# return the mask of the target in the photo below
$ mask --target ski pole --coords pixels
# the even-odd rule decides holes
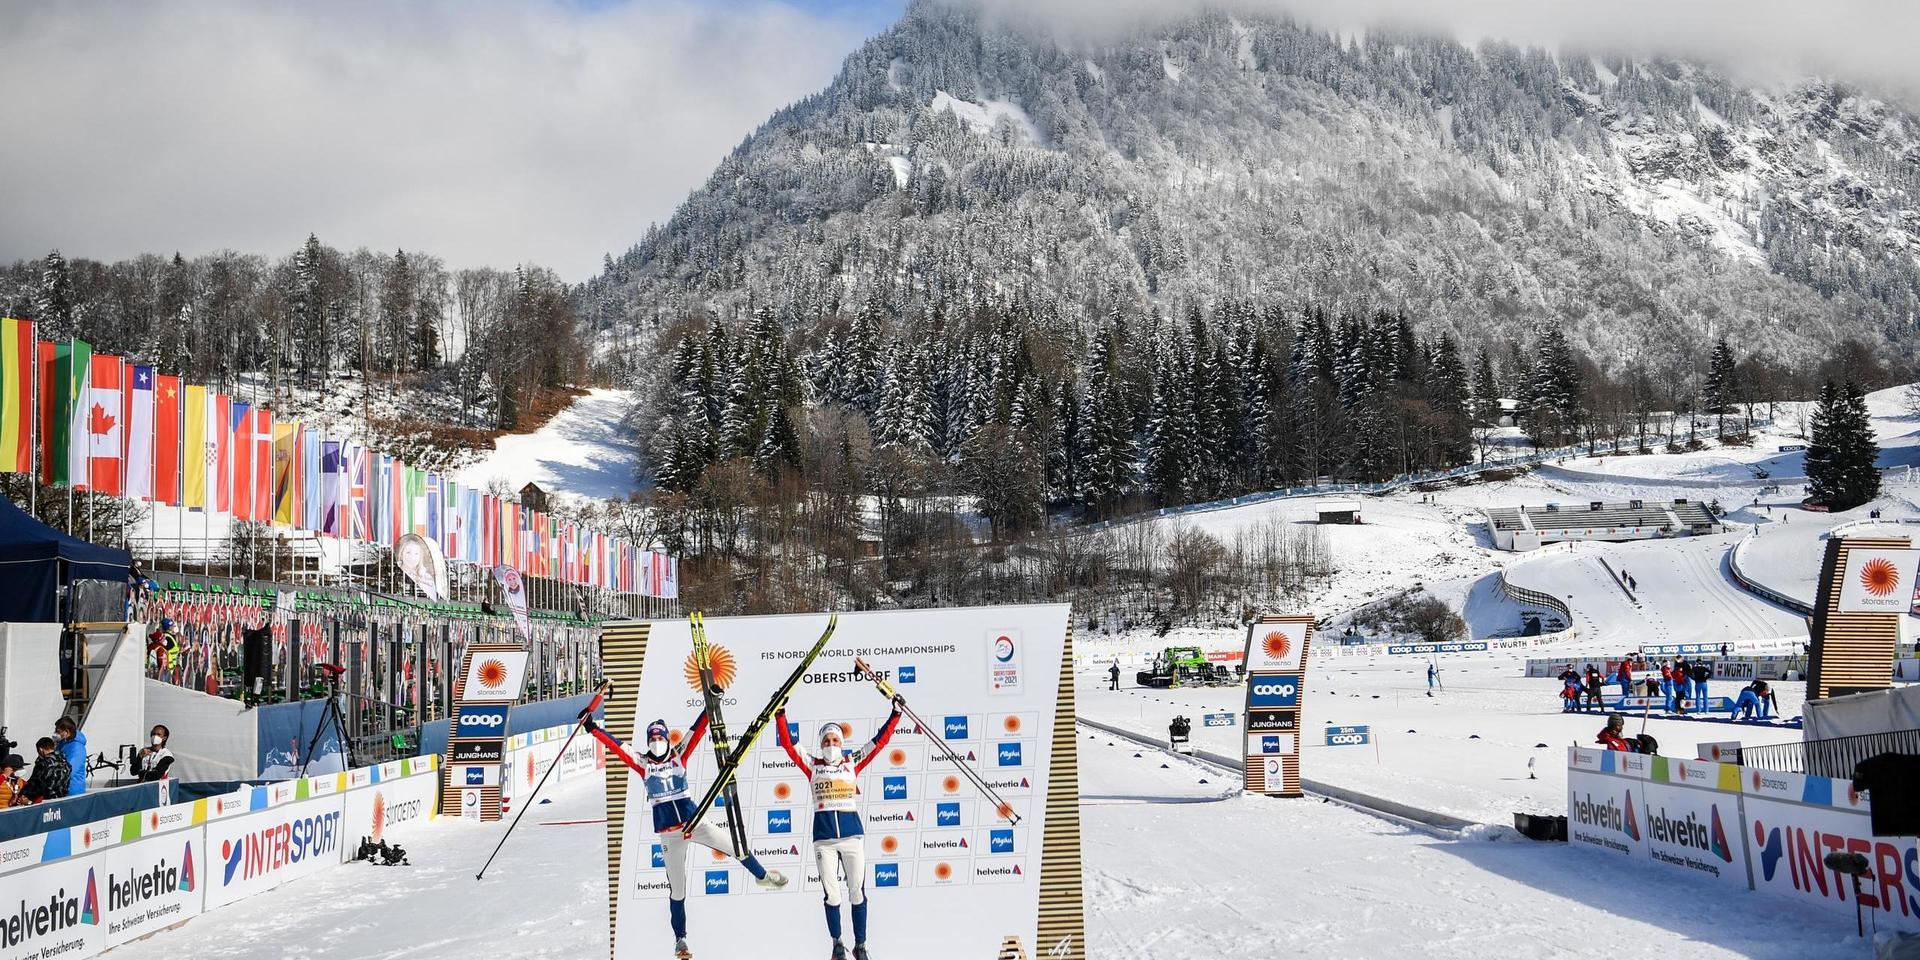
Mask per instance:
[[[939,750],[942,758],[954,764],[970,781],[978,789],[996,803],[996,813],[1016,826],[1021,818],[1009,803],[992,788],[952,749],[950,745],[901,698],[900,710]],[[882,694],[891,698],[898,696],[897,691],[861,659],[856,658],[855,671],[871,679]]]
[[[481,869],[476,875],[476,880],[483,879],[484,875],[528,809],[534,805],[533,801],[562,758],[566,755],[572,741],[584,724],[585,719],[599,706],[611,686],[611,682],[603,678],[597,686],[595,695],[586,708],[581,711],[560,751],[541,778],[512,822]]]

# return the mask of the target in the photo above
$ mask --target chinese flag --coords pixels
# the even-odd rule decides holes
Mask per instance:
[[[174,507],[181,504],[181,488],[182,442],[181,431],[182,415],[181,379],[177,376],[155,375],[154,380],[155,399],[154,434],[154,500]]]

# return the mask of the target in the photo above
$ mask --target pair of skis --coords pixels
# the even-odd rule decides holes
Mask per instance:
[[[897,690],[862,659],[855,658],[855,673],[871,680],[882,695],[897,703],[903,716],[912,722],[937,750],[939,757],[951,763],[960,770],[981,793],[995,802],[997,815],[1016,826],[1021,818],[1011,805],[980,776],[944,739],[936,728],[922,720],[906,703],[904,697],[898,697]]]
[[[824,631],[765,707],[748,726],[736,743],[728,737],[721,712],[723,689],[716,681],[702,613],[695,612],[690,615],[693,636],[695,665],[700,680],[719,771],[683,830],[683,836],[690,838],[696,826],[720,797],[724,796],[728,812],[729,832],[735,857],[742,860],[749,851],[746,835],[745,817],[739,801],[735,773],[747,755],[832,637],[837,627],[837,615],[831,616]]]

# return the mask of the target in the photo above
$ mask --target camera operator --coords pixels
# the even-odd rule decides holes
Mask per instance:
[[[174,757],[167,746],[170,735],[169,728],[161,724],[157,724],[152,728],[150,745],[142,749],[136,757],[134,767],[139,782],[150,782],[166,779]]]

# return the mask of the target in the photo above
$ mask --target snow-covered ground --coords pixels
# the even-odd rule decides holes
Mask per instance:
[[[1598,713],[1561,713],[1558,680],[1522,677],[1524,657],[1553,654],[1516,652],[1441,655],[1436,695],[1427,697],[1426,658],[1410,656],[1313,660],[1308,667],[1302,726],[1302,776],[1448,815],[1494,824],[1511,823],[1512,813],[1565,813],[1565,747],[1592,744],[1605,719]],[[1195,744],[1231,757],[1243,754],[1246,732],[1241,726],[1205,727],[1202,716],[1209,712],[1238,713],[1245,706],[1245,687],[1152,690],[1135,687],[1131,670],[1123,664],[1122,691],[1107,690],[1107,663],[1090,658],[1077,674],[1079,715],[1164,741],[1174,715],[1189,717]],[[1693,758],[1699,742],[1737,740],[1753,745],[1800,740],[1800,731],[1789,728],[1653,718],[1645,721],[1644,731],[1658,740],[1663,755]],[[1369,725],[1377,742],[1363,747],[1325,747],[1325,726]],[[1783,715],[1799,715],[1804,694],[1801,685],[1782,683],[1777,688]],[[1714,695],[1731,695],[1739,686],[1731,681],[1712,685]],[[1631,717],[1629,733],[1642,732],[1642,717]],[[1569,662],[1583,665],[1588,658],[1569,652]]]
[[[626,419],[634,405],[633,391],[596,387],[532,433],[501,436],[496,442],[494,450],[456,472],[456,482],[483,488],[498,480],[515,492],[530,481],[549,492],[603,500],[623,500],[641,488],[636,476],[638,457],[633,430]]]
[[[1088,956],[1102,960],[1253,960],[1278,956],[1483,958],[1494,952],[1519,959],[1603,954],[1633,960],[1673,957],[1817,960],[1862,956],[1865,946],[1842,921],[1741,891],[1725,892],[1561,845],[1520,841],[1508,830],[1487,830],[1460,837],[1413,831],[1347,808],[1315,801],[1231,795],[1232,782],[1215,768],[1156,753],[1082,728],[1080,765]],[[597,781],[556,789],[552,803],[535,806],[483,882],[473,877],[505,826],[443,819],[409,849],[412,867],[349,865],[270,891],[113,952],[127,960],[314,958],[365,960],[450,960],[477,955],[581,958],[607,955],[604,825],[550,823],[600,817],[603,801]],[[701,925],[725,921],[696,901],[690,908],[691,943],[701,960],[739,960],[699,953]],[[813,944],[779,931],[764,958],[808,957]],[[875,953],[884,957],[885,893],[874,894]],[[670,944],[661,912],[662,955]]]

